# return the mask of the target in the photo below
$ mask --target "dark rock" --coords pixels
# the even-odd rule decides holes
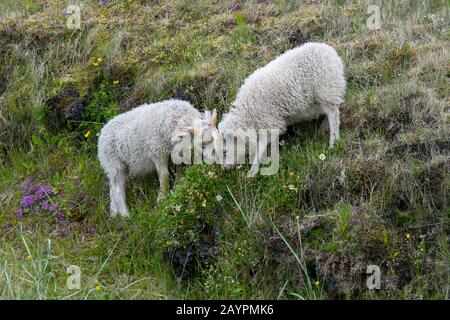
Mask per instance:
[[[171,250],[165,251],[165,259],[170,262],[176,276],[182,279],[182,280],[187,279],[195,275],[199,269],[213,262],[219,251],[218,240],[219,232],[203,221],[198,224],[198,230],[200,234],[199,239],[196,243],[192,242],[183,247],[177,247]]]
[[[83,117],[84,103],[80,96],[76,86],[69,86],[65,88],[58,94],[46,101],[46,105],[44,110],[46,127],[51,131],[55,133],[66,128],[76,128]]]

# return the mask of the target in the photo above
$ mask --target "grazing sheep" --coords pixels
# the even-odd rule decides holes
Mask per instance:
[[[328,45],[321,43],[308,43],[288,51],[255,72],[246,79],[244,84],[239,91],[231,109],[224,117],[218,127],[220,134],[216,135],[222,139],[225,131],[225,142],[233,137],[226,133],[226,130],[235,129],[279,129],[282,134],[289,125],[318,118],[322,113],[327,116],[330,133],[330,146],[332,147],[335,140],[339,138],[339,105],[342,103],[346,85],[343,64],[335,49]],[[267,143],[260,141],[257,146],[257,150],[247,177],[254,177],[258,173],[260,161],[267,147]],[[230,165],[223,165],[225,169]]]
[[[203,126],[204,121],[200,112],[187,102],[173,99],[151,104],[145,104],[119,115],[110,121],[102,128],[98,142],[98,156],[102,167],[108,177],[110,184],[111,215],[115,216],[118,212],[125,217],[129,215],[125,197],[126,183],[128,178],[145,176],[156,171],[159,177],[160,185],[160,197],[166,196],[169,191],[169,159],[171,154],[173,139],[183,131],[193,131],[193,124],[198,122]]]

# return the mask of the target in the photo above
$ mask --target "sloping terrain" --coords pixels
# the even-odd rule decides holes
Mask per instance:
[[[66,1],[47,0],[1,1],[0,7],[0,298],[128,299],[203,298],[359,299],[370,298],[432,299],[448,297],[449,269],[450,158],[449,127],[449,10],[447,0],[370,1],[382,10],[381,29],[367,29],[367,1],[294,1],[282,0],[222,1],[137,0],[81,2],[81,29],[68,29],[67,22],[73,15]],[[247,165],[225,173],[217,165],[194,165],[185,168],[181,179],[174,181],[170,198],[157,204],[157,179],[130,182],[127,195],[131,219],[108,218],[109,200],[108,184],[96,157],[97,132],[108,119],[140,104],[175,97],[185,99],[201,110],[217,108],[220,114],[227,111],[245,77],[283,52],[308,41],[325,42],[335,47],[344,61],[348,86],[341,112],[341,140],[335,149],[328,149],[328,134],[319,132],[320,121],[294,126],[282,138],[280,169],[276,175],[246,179]],[[368,264],[381,267],[381,290],[370,291],[366,286]],[[68,265],[80,266],[81,288],[73,291],[66,287]]]

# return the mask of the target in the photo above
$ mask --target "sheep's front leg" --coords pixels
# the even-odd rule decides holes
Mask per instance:
[[[167,197],[170,191],[169,172],[169,162],[167,157],[164,156],[160,158],[157,168],[159,178],[160,186],[160,192],[158,198],[158,200]]]
[[[334,146],[335,139],[336,140],[340,138],[339,130],[340,122],[340,114],[338,106],[333,105],[329,107],[327,107],[326,112],[325,110],[328,119],[330,134],[330,147]]]
[[[256,153],[255,151],[255,156],[253,160],[252,165],[250,169],[247,174],[248,179],[249,178],[254,178],[258,174],[260,167],[260,163],[263,156],[266,151],[267,145],[268,145],[267,140],[263,139],[260,139],[258,143]]]

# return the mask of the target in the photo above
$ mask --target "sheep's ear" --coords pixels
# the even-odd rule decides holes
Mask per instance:
[[[185,128],[189,133],[193,135],[200,134],[201,134],[202,130],[200,128],[194,127],[185,127]]]
[[[217,111],[218,110],[214,109],[211,116],[209,123],[210,127],[215,127],[217,122]]]

